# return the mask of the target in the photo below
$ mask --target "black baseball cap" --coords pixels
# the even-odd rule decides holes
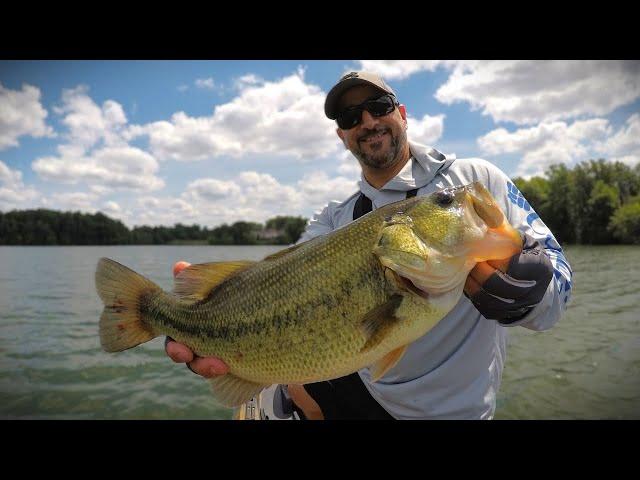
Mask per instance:
[[[395,93],[379,75],[373,73],[360,71],[354,71],[347,74],[340,78],[338,82],[334,85],[327,95],[324,106],[325,114],[329,119],[334,120],[337,118],[339,111],[338,107],[340,98],[345,91],[357,85],[370,85],[380,90],[381,92],[390,94],[396,97]]]

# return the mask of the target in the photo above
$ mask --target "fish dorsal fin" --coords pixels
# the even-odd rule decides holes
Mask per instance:
[[[174,293],[184,300],[188,300],[197,301],[205,299],[214,288],[228,278],[236,273],[247,268],[256,263],[252,261],[233,261],[231,262],[215,262],[191,265],[180,272],[175,279],[174,288]]]
[[[393,294],[388,301],[376,307],[367,313],[361,321],[360,326],[361,330],[366,338],[366,342],[361,351],[366,351],[378,344],[383,339],[388,328],[389,328],[399,320],[395,315],[396,311],[403,299],[403,295]]]
[[[404,345],[390,352],[383,357],[379,360],[370,368],[371,374],[371,378],[372,382],[376,382],[388,372],[392,368],[397,364],[404,354],[408,346],[409,345]]]
[[[294,245],[288,247],[270,255],[264,257],[263,261],[269,261],[277,259],[281,257],[298,249],[302,244],[303,243]],[[307,242],[302,242],[305,243]]]
[[[249,381],[236,376],[232,374],[226,374],[210,379],[213,395],[219,403],[227,407],[236,407],[248,401],[264,389],[272,384],[262,384]]]

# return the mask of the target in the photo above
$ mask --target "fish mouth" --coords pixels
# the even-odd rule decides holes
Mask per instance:
[[[481,245],[476,245],[477,249],[482,252],[476,261],[497,260],[508,258],[522,250],[522,238],[518,231],[509,223],[502,210],[488,190],[478,181],[464,187],[467,196],[475,213],[486,226],[486,239],[492,240],[486,243],[482,240]]]
[[[429,299],[429,293],[419,287],[410,279],[399,274],[395,271],[387,267],[385,270],[385,275],[393,281],[399,289],[407,291],[425,299]]]
[[[486,188],[478,182],[475,182],[470,185],[466,186],[465,189],[471,201],[473,208],[476,213],[486,224],[490,228],[497,228],[503,225],[505,217],[502,211]]]

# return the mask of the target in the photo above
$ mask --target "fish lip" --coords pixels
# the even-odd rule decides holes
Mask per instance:
[[[477,216],[490,228],[497,228],[501,226],[505,220],[504,214],[490,192],[479,182],[473,182],[465,187],[466,193],[471,202],[471,205]]]
[[[397,286],[402,290],[410,292],[419,296],[425,299],[429,299],[429,293],[416,285],[411,279],[400,274],[396,271],[389,267],[385,267],[387,271],[391,273]]]
[[[403,287],[421,297],[427,299],[429,298],[429,293],[419,287],[410,279],[401,275],[397,274],[401,282]]]
[[[394,249],[390,248],[382,248],[377,246],[373,249],[373,253],[377,256],[384,267],[396,271],[397,266],[394,261],[385,259],[387,253],[392,252],[397,252],[408,255],[420,259],[421,265],[416,266],[407,267],[415,271],[421,271],[426,269],[427,264],[425,260],[421,257],[413,253],[410,253],[403,250]]]

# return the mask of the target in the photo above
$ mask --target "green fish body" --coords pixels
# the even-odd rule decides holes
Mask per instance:
[[[229,374],[211,380],[215,397],[224,405],[236,406],[246,401],[265,387],[274,384],[302,384],[337,378],[371,365],[374,381],[396,364],[410,343],[426,333],[455,306],[461,296],[466,277],[477,261],[509,257],[521,247],[520,237],[508,224],[488,192],[479,183],[426,196],[416,197],[382,207],[335,231],[279,252],[258,262],[227,262],[192,265],[178,275],[173,293],[165,292],[152,282],[113,260],[101,258],[96,271],[96,286],[105,306],[100,322],[100,335],[103,348],[110,352],[126,350],[163,334],[189,346],[198,356],[217,356],[229,366]]]

